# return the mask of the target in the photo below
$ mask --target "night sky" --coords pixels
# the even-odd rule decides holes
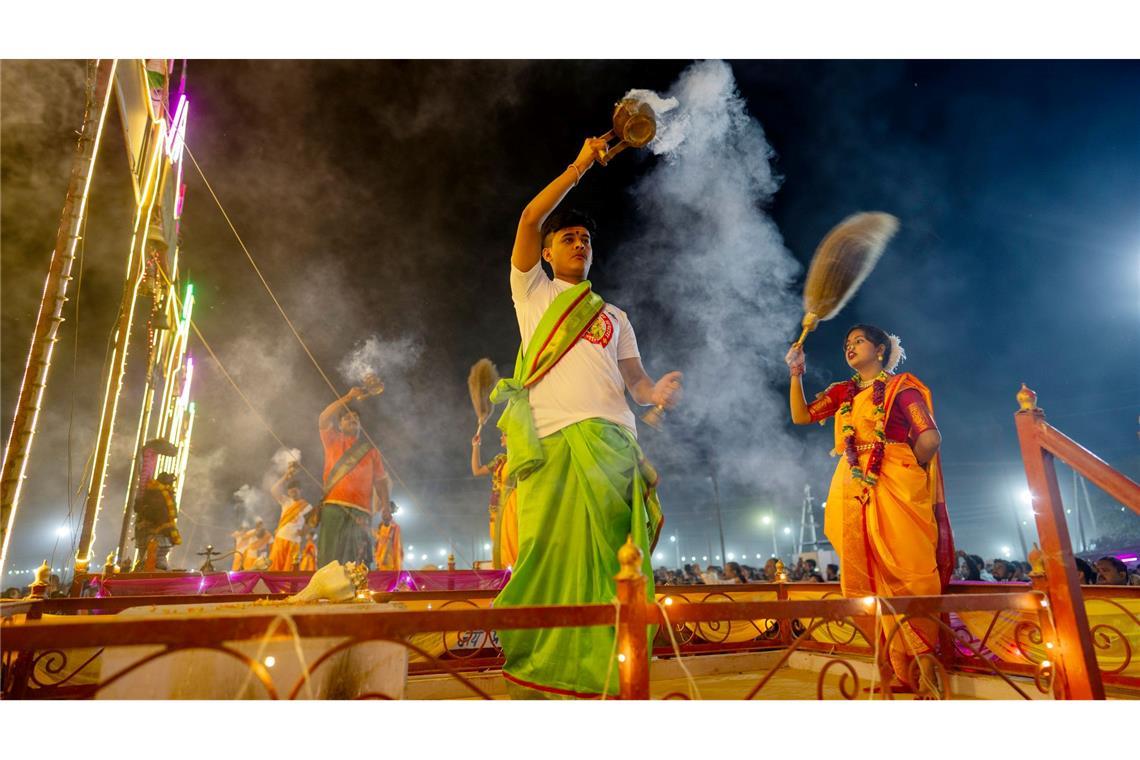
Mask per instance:
[[[508,283],[509,256],[518,216],[526,202],[575,157],[584,138],[607,131],[613,103],[631,88],[693,93],[701,75],[728,75],[726,98],[695,114],[675,155],[633,150],[590,172],[564,203],[590,212],[599,222],[592,282],[599,293],[629,313],[648,373],[686,372],[686,402],[661,434],[642,427],[639,438],[661,472],[667,555],[719,555],[711,475],[719,485],[726,548],[738,555],[770,554],[773,539],[758,518],[767,512],[798,534],[803,485],[822,498],[831,476],[831,427],[794,428],[787,419],[784,352],[797,333],[803,273],[818,242],[834,224],[856,211],[883,210],[900,217],[901,230],[854,301],[809,338],[807,389],[813,393],[848,373],[839,348],[847,325],[869,321],[901,336],[910,358],[903,366],[930,386],[942,435],[948,506],[959,547],[993,558],[1007,545],[1021,556],[1014,522],[1024,481],[1012,418],[1021,381],[1036,389],[1049,421],[1134,479],[1140,479],[1137,415],[1140,410],[1140,65],[1135,62],[729,61],[727,67],[683,61],[191,61],[187,143],[253,257],[319,363],[342,392],[350,385],[340,364],[371,337],[379,348],[385,395],[364,403],[363,419],[393,470],[405,541],[434,560],[452,540],[461,565],[485,556],[487,481],[469,477],[469,441],[475,427],[465,382],[470,364],[487,355],[508,375],[519,343]],[[67,564],[72,538],[55,532],[79,522],[81,482],[95,431],[104,353],[120,296],[133,210],[121,130],[115,114],[109,124],[94,182],[80,298],[73,287],[20,510],[9,568]],[[2,422],[6,439],[82,117],[83,62],[3,62],[0,94],[2,194]],[[182,261],[197,292],[195,321],[224,364],[279,436],[319,473],[318,413],[333,397],[261,285],[197,172],[187,161]],[[255,513],[274,523],[277,510],[261,492],[278,445],[241,401],[195,338],[197,421],[182,508],[184,546],[173,552],[174,565],[191,566],[206,542],[229,548],[229,532]],[[140,342],[133,346],[94,557],[99,564],[117,537],[142,375]],[[1098,535],[1140,538],[1140,520],[1091,488]],[[727,113],[724,140],[703,143],[704,127]],[[247,505],[233,495],[245,484],[255,489]],[[780,553],[791,559],[791,541],[780,532]],[[1071,493],[1070,473],[1060,466],[1062,492]]]

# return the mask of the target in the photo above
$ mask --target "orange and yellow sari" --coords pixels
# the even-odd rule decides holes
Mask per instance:
[[[845,597],[878,596],[940,595],[949,579],[954,563],[953,541],[946,513],[939,454],[924,466],[919,465],[908,441],[887,440],[878,480],[873,486],[852,477],[851,467],[844,456],[843,418],[835,413],[837,394],[831,391],[823,393],[809,408],[815,420],[835,415],[835,450],[841,455],[829,489],[825,512],[825,533],[841,559],[841,587]],[[937,627],[933,620],[908,620],[900,626],[884,605],[883,641],[890,641],[890,660],[899,679],[910,683],[909,669],[913,656],[933,651],[938,638]],[[851,412],[860,467],[867,473],[876,429],[871,387],[856,393]],[[889,418],[899,393],[909,388],[918,391],[932,418],[933,408],[930,391],[915,376],[905,372],[888,379],[883,403]],[[915,423],[920,410],[907,409]]]
[[[513,567],[518,554],[517,491],[512,483],[508,479],[506,455],[499,455],[491,462],[492,494],[490,505],[490,535],[492,542],[492,564],[495,569],[503,569]]]

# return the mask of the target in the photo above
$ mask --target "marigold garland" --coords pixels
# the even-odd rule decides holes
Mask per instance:
[[[859,390],[860,376],[856,373],[848,383],[846,396],[838,411],[840,418],[845,447],[844,453],[853,479],[862,481],[871,486],[875,485],[880,472],[885,450],[886,437],[885,433],[886,411],[884,406],[886,385],[889,376],[885,371],[881,371],[872,382],[872,402],[874,406],[873,414],[875,423],[874,434],[875,438],[869,459],[866,472],[860,467],[854,428],[851,417],[855,397]]]

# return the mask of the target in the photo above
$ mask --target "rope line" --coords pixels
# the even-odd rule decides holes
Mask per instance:
[[[214,190],[197,161],[188,144],[184,148],[198,174],[222,215],[255,273],[299,344],[332,392],[338,401],[342,395],[312,353],[292,321],[289,317],[256,263]],[[420,504],[424,503],[417,492],[413,490],[392,465],[390,460],[381,450],[367,430],[362,424],[360,431],[365,438],[378,452],[387,473]],[[456,548],[452,549],[462,557],[463,552]]]
[[[189,323],[195,334],[215,362],[225,378],[239,395],[247,407],[282,448],[287,450],[291,447],[286,445],[252,403],[250,399],[238,385],[219,358],[201,332],[195,321],[191,318]],[[163,269],[159,266],[158,270],[170,288],[170,293],[179,312],[183,311],[183,304],[177,292],[177,288]],[[323,489],[323,482],[316,477],[298,461],[297,465],[318,487]]]
[[[341,395],[326,374],[309,349],[292,322],[284,310],[240,236],[229,216],[200,167],[188,145],[184,147],[199,175],[216,204],[242,250],[284,320],[322,377],[337,397]]]

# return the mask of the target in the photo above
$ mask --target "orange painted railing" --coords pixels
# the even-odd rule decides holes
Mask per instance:
[[[1054,462],[1057,457],[1140,515],[1140,486],[1112,468],[1094,454],[1067,437],[1046,422],[1044,411],[1037,407],[1037,395],[1023,384],[1017,398],[1021,408],[1014,416],[1041,546],[1040,556],[1047,594],[1053,606],[1053,617],[1059,641],[1059,682],[1064,685],[1064,696],[1079,699],[1101,699],[1105,696],[1078,576]]]
[[[616,578],[617,604],[544,607],[443,609],[369,614],[291,614],[297,635],[304,637],[341,637],[345,640],[313,663],[313,670],[335,652],[369,641],[392,641],[415,651],[436,669],[455,677],[481,696],[489,696],[461,674],[453,661],[443,661],[406,640],[417,633],[617,625],[618,680],[622,699],[645,699],[650,691],[648,625],[667,627],[734,621],[755,625],[754,621],[775,620],[781,624],[775,640],[760,647],[782,650],[783,655],[745,697],[754,697],[796,650],[860,651],[858,646],[815,645],[812,634],[840,622],[854,635],[867,636],[854,624],[881,609],[902,617],[922,617],[939,624],[946,644],[943,660],[927,663],[940,671],[939,690],[948,689],[948,667],[987,672],[1005,681],[1020,697],[1030,696],[980,651],[986,643],[962,640],[944,622],[951,613],[1012,612],[1018,617],[1013,643],[1020,649],[1022,636],[1046,654],[1029,657],[1013,672],[1032,677],[1038,691],[1062,699],[1103,699],[1104,688],[1094,640],[1077,576],[1053,464],[1056,455],[1134,510],[1140,511],[1140,487],[1044,423],[1044,414],[1027,400],[1015,419],[1044,551],[1034,554],[1033,586],[955,589],[950,595],[918,597],[794,599],[795,589],[811,589],[807,584],[766,584],[759,589],[776,592],[774,601],[734,601],[715,587],[663,587],[660,607],[646,600],[640,552],[628,543],[618,555],[622,570]],[[34,697],[34,664],[47,655],[71,648],[158,644],[164,649],[144,661],[195,647],[228,652],[224,643],[263,637],[279,617],[270,606],[264,612],[240,617],[206,616],[190,625],[178,619],[118,619],[114,616],[77,615],[62,621],[4,625],[1,641],[4,698]],[[838,658],[820,671],[816,694],[822,696],[825,673],[833,664],[841,668],[840,693],[849,700],[858,694],[858,678],[851,664]],[[79,610],[83,602],[119,608],[130,606],[130,599],[109,600],[57,600]],[[263,667],[252,661],[248,665],[272,698],[278,690]],[[705,599],[693,603],[681,595],[707,591]],[[751,591],[752,587],[725,587],[725,594]],[[109,683],[102,682],[81,694],[92,696]],[[1118,604],[1130,624],[1138,618]],[[969,663],[956,654],[961,647],[967,650]],[[1127,661],[1133,651],[1123,635]],[[44,600],[40,609],[47,610],[54,600]],[[28,618],[37,616],[29,606]]]

